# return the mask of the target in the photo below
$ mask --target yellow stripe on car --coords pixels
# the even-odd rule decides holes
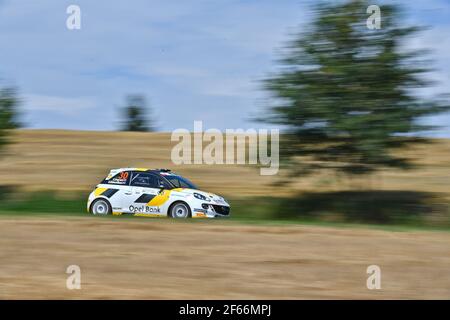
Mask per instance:
[[[94,192],[95,196],[99,196],[100,195],[109,188],[97,188]]]
[[[139,213],[135,213],[134,216],[149,217],[165,217],[165,215],[161,214],[155,214]]]
[[[147,204],[147,206],[160,206],[164,204],[169,198],[170,196],[171,190],[164,190],[164,191],[156,196],[150,201]]]

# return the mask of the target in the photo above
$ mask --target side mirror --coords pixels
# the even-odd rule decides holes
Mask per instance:
[[[164,191],[164,187],[160,185],[159,188],[158,194],[162,194]]]

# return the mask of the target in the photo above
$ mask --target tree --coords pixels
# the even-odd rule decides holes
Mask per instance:
[[[17,122],[18,114],[17,107],[19,103],[19,99],[17,97],[16,89],[9,87],[6,88],[1,88],[0,91],[0,148],[8,143],[7,137],[11,129],[14,129],[20,127],[18,120]]]
[[[273,95],[276,101],[263,121],[279,124],[286,128],[286,134],[281,142],[281,156],[296,175],[323,168],[330,168],[339,172],[358,174],[373,172],[382,167],[408,168],[409,161],[393,154],[392,150],[426,140],[413,137],[421,132],[433,128],[419,123],[422,117],[449,109],[444,99],[425,99],[418,96],[414,90],[431,85],[423,77],[428,70],[421,51],[407,52],[402,49],[406,38],[420,30],[412,27],[402,27],[399,7],[387,5],[381,7],[381,29],[369,30],[366,24],[369,15],[365,12],[369,4],[365,1],[353,0],[335,5],[321,5],[316,8],[314,20],[308,31],[298,34],[286,49],[286,54],[281,61],[281,70],[265,81],[265,86]]]
[[[148,117],[149,110],[146,105],[146,101],[144,96],[140,95],[129,95],[127,98],[127,102],[126,106],[123,110],[123,115],[124,119],[122,127],[122,131],[155,131],[152,123]]]

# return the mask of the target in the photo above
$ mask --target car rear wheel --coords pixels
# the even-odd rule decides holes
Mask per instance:
[[[190,210],[187,204],[186,204],[182,202],[178,202],[173,205],[172,206],[170,210],[170,216],[173,218],[183,219],[191,217],[190,216]]]
[[[99,200],[95,200],[91,207],[91,212],[95,215],[107,215],[112,213],[112,210],[110,205],[109,202],[103,199],[97,199]]]

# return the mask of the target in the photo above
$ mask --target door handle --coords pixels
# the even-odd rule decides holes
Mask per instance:
[[[125,195],[130,195],[133,193],[131,191],[127,191],[126,193],[125,191]]]

